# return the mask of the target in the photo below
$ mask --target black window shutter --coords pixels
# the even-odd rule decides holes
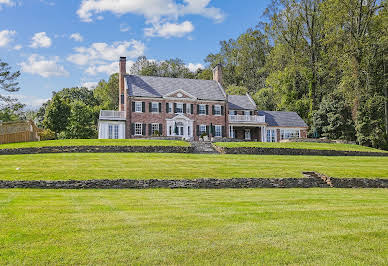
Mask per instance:
[[[212,115],[215,115],[215,107],[216,106],[212,105]]]
[[[159,124],[159,134],[162,135],[163,135],[163,125],[161,124]]]
[[[222,137],[225,137],[226,136],[225,132],[226,134],[225,130],[225,126],[222,126]]]
[[[135,135],[135,125],[133,122],[131,125],[131,135]]]
[[[163,112],[162,111],[162,105],[163,104],[159,103],[159,113]]]
[[[169,103],[166,103],[166,113],[169,113]]]
[[[146,134],[146,124],[142,124],[142,135],[145,136]]]
[[[194,111],[193,108],[194,110],[194,105],[192,103],[191,106],[191,114],[195,113],[194,112]]]
[[[250,115],[253,115],[253,111],[250,111]]]
[[[132,108],[132,112],[135,112],[135,102],[131,102]]]
[[[221,115],[224,115],[224,106],[221,106]]]
[[[208,107],[210,106],[206,105],[206,115],[210,114],[209,113],[209,108]]]
[[[200,112],[200,106],[201,105],[197,104],[197,114],[201,113]]]
[[[174,108],[173,112],[176,113],[176,109],[177,105],[178,104],[174,103]]]
[[[208,136],[210,133],[210,127],[208,126],[206,126],[206,132]]]
[[[152,103],[150,101],[149,106],[149,112],[152,112]]]
[[[186,113],[186,104],[183,104],[183,113]]]
[[[148,134],[150,137],[152,134],[152,124],[149,124],[148,127],[149,127]]]
[[[142,102],[142,112],[145,112],[145,102]]]
[[[199,124],[198,126],[197,124],[196,129],[197,136],[200,136]]]

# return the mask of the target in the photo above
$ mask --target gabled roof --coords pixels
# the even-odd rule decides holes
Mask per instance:
[[[259,115],[261,116],[265,116],[265,120],[268,125],[268,126],[283,127],[308,127],[307,125],[299,115],[295,112],[272,111],[271,111],[258,111]]]
[[[148,97],[162,98],[178,90],[182,90],[195,97],[200,100],[226,100],[226,95],[222,87],[218,82],[211,80],[204,80],[176,78],[158,77],[148,76],[126,75],[125,78],[127,85],[129,96]]]
[[[234,110],[256,110],[256,105],[249,95],[228,95],[228,101],[229,109]]]

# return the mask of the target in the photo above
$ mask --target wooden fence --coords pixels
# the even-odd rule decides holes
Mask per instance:
[[[35,137],[35,133],[34,132],[26,131],[24,132],[12,133],[8,134],[0,135],[0,144],[14,143],[19,142],[26,142],[35,141],[39,140]]]

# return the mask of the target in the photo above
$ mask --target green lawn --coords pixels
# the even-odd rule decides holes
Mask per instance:
[[[281,148],[304,149],[328,150],[349,151],[354,151],[375,152],[388,152],[388,151],[381,150],[363,146],[360,145],[344,144],[316,143],[302,142],[292,142],[278,143],[256,142],[220,142],[214,144],[220,147],[234,148],[241,147],[249,147],[272,148]]]
[[[68,139],[64,140],[54,140],[34,142],[13,143],[9,144],[0,144],[0,149],[28,148],[33,147],[61,146],[186,146],[186,147],[190,146],[190,143],[184,141],[162,140],[133,139],[85,139],[84,139]]]
[[[308,156],[240,155],[228,155],[178,154],[137,153],[69,153],[65,154],[8,155],[0,155],[0,180],[34,180],[103,179],[148,179],[155,178],[178,179],[211,178],[256,177],[303,177],[302,171],[315,171],[335,177],[349,177],[388,178],[388,157],[342,157]]]
[[[243,265],[277,265],[284,264],[303,265],[388,265],[387,239],[388,235],[388,195],[385,189],[273,189],[209,190],[156,190],[91,190],[85,191],[65,190],[0,190],[0,264],[25,265],[99,265],[103,264],[116,265],[140,264],[145,265]]]

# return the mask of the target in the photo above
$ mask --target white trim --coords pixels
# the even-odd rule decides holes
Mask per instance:
[[[255,107],[254,110],[257,110],[257,106],[253,99],[251,97],[247,92],[246,94],[247,96],[251,102]]]
[[[179,90],[176,90],[165,95],[163,95],[163,98],[167,98],[171,95],[176,94],[174,93],[179,93],[179,92],[185,95],[189,96],[189,98],[196,99],[197,99],[196,97],[187,92],[182,89],[177,89]],[[187,98],[181,97],[182,98],[176,97],[171,97],[173,98],[182,99],[180,100],[185,99]]]
[[[143,102],[141,101],[135,101],[135,113],[143,113]],[[142,111],[137,111],[137,106],[140,102],[141,110]]]

